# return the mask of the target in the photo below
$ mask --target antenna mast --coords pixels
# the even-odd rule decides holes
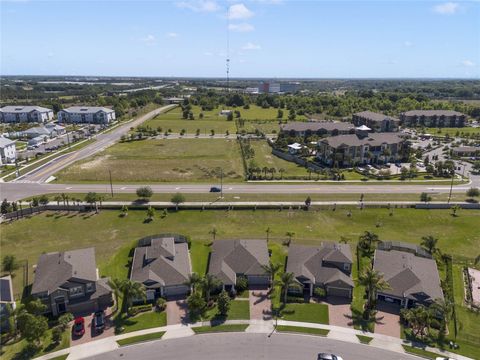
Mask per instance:
[[[227,45],[226,64],[226,76],[227,87],[226,89],[228,94],[229,92],[229,79],[230,63],[229,44],[230,27],[229,26],[230,22],[229,21],[229,13],[230,7],[228,7],[227,10]]]

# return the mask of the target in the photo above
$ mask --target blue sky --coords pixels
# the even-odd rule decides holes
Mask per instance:
[[[0,73],[4,75],[27,75],[190,76],[207,77],[224,76],[228,32],[230,37],[231,77],[341,77],[345,78],[386,77],[451,77],[480,78],[480,2],[394,1],[304,1],[268,0],[221,1],[209,0],[155,1],[83,1],[0,0],[1,12],[1,56]]]

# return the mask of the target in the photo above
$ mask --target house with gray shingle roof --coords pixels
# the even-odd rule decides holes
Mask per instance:
[[[73,106],[59,111],[57,114],[59,122],[68,123],[80,123],[103,124],[108,124],[116,119],[115,110],[104,107],[80,106]]]
[[[11,313],[16,307],[13,291],[12,283],[12,279],[11,275],[7,275],[0,278],[0,332],[3,333],[9,331],[10,327],[9,318]]]
[[[182,295],[186,295],[190,290],[189,286],[185,285],[191,273],[191,266],[188,245],[184,236],[168,235],[161,235],[139,240],[139,246],[135,248],[132,264],[130,280],[142,283],[147,288],[147,300],[153,300],[158,297],[165,297]]]
[[[437,299],[444,299],[443,292],[440,285],[440,278],[435,260],[430,257],[421,256],[421,253],[405,250],[406,251],[394,250],[399,247],[392,247],[390,251],[387,246],[386,250],[378,249],[375,251],[373,267],[383,275],[385,281],[390,285],[391,289],[379,291],[377,297],[378,300],[396,304],[405,307],[409,307],[419,304],[428,305],[432,303]]]
[[[344,134],[349,134],[354,133],[355,127],[351,123],[334,121],[309,121],[305,122],[289,122],[281,126],[281,131],[290,135],[291,136],[300,136],[302,137],[314,135],[323,136],[331,135],[332,136]]]
[[[112,304],[112,291],[108,284],[108,278],[99,278],[95,257],[95,252],[94,248],[81,249],[62,252],[45,253],[41,255],[35,268],[35,278],[32,286],[31,295],[36,298],[39,298],[47,307],[46,313],[51,313],[56,316],[66,312],[71,312],[75,314],[88,313],[96,311],[100,309],[104,309]]]
[[[266,240],[218,240],[213,242],[212,249],[210,256],[208,273],[214,276],[222,282],[224,287],[231,289],[236,285],[238,277],[243,276],[247,278],[249,286],[262,286],[267,287],[270,283],[270,278],[262,266],[268,266],[270,259]]]
[[[358,127],[363,125],[367,126],[376,132],[393,132],[398,131],[400,120],[380,113],[376,113],[371,111],[364,111],[353,114],[352,119],[353,124]]]
[[[412,111],[407,111],[400,114],[400,121],[403,126],[412,127],[420,126],[425,127],[464,127],[467,117],[465,114],[456,111],[448,110],[410,110]]]
[[[286,272],[293,273],[298,283],[301,287],[292,287],[288,292],[308,292],[311,297],[315,288],[321,288],[325,290],[327,295],[351,298],[354,285],[351,275],[352,267],[352,256],[350,247],[346,244],[330,243],[323,243],[319,246],[310,246],[294,244],[290,245],[288,253]]]
[[[46,108],[37,106],[12,105],[14,106],[5,106],[0,109],[0,122],[10,123],[31,122],[45,123],[53,119],[54,115],[53,110]]]

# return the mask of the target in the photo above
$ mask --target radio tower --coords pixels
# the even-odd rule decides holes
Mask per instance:
[[[227,45],[226,64],[226,82],[227,86],[226,87],[227,93],[229,93],[229,77],[230,65],[229,46],[229,13],[230,7],[228,7],[227,10]]]

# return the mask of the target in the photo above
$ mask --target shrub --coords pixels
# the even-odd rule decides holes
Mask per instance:
[[[430,324],[431,328],[438,330],[442,329],[441,328],[441,324],[438,320],[434,318],[435,319],[431,319]]]
[[[158,298],[155,303],[157,311],[164,311],[166,308],[167,304],[165,299],[163,298]]]
[[[144,304],[146,305],[141,305],[133,306],[128,309],[128,316],[134,316],[138,314],[143,312],[147,312],[152,310],[152,308],[151,304]]]
[[[148,186],[143,186],[145,187],[141,187],[136,190],[136,195],[140,198],[146,199],[150,198],[153,194],[153,193],[152,189]]]
[[[305,302],[303,297],[293,296],[289,295],[291,296],[287,296],[287,303],[303,303]]]
[[[58,322],[61,329],[63,331],[67,329],[69,323],[74,320],[74,317],[72,313],[65,313],[59,317]]]
[[[59,344],[62,338],[63,332],[64,330],[60,327],[62,326],[57,326],[53,328],[52,333],[52,342],[56,344]]]
[[[246,277],[242,276],[241,276],[237,278],[236,286],[236,290],[239,292],[241,292],[245,291],[248,287],[248,281]]]
[[[317,288],[314,289],[314,295],[318,297],[326,297],[327,294],[326,293],[325,289],[317,287]]]

